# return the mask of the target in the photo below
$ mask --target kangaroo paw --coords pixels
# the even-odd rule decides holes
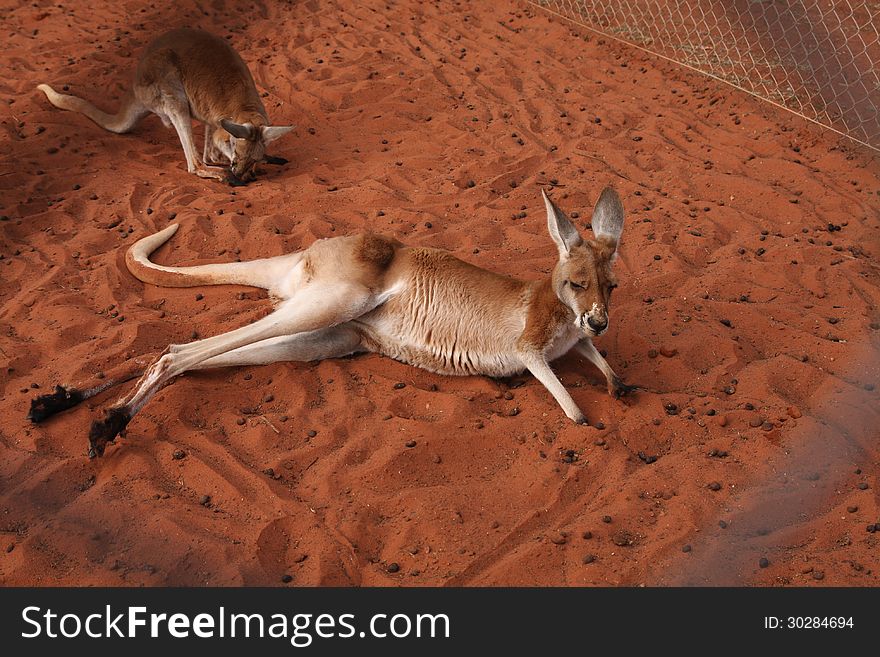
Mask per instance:
[[[131,417],[125,408],[112,408],[107,411],[103,420],[98,420],[94,421],[91,427],[89,435],[89,450],[88,454],[90,459],[103,455],[107,444],[115,441],[116,436],[122,432],[130,421]]]
[[[611,382],[608,389],[610,394],[616,399],[626,396],[635,391],[641,388],[637,385],[629,385],[624,383],[619,379],[615,377]]]
[[[81,391],[74,389],[68,389],[57,384],[53,393],[39,396],[32,400],[29,412],[27,418],[34,423],[39,423],[56,414],[72,407],[83,401],[84,397]]]
[[[226,182],[231,186],[235,187],[246,186],[248,182],[239,178],[230,171],[227,176]]]
[[[226,179],[226,171],[220,167],[207,166],[195,169],[194,173],[200,177],[205,178],[220,180],[222,181]]]

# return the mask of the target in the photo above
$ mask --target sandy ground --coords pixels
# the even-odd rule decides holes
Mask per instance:
[[[876,585],[880,582],[878,505],[880,173],[874,154],[714,82],[573,28],[514,2],[381,2],[211,3],[129,1],[96,8],[70,3],[22,3],[4,11],[0,264],[0,583],[7,585],[275,585],[288,573],[294,585],[637,585],[641,584]],[[155,257],[163,263],[190,264],[282,254],[320,238],[372,229],[414,244],[446,248],[482,267],[536,279],[556,262],[538,191],[542,185],[586,227],[593,201],[606,183],[617,186],[628,213],[610,330],[597,342],[621,376],[646,388],[625,403],[607,397],[601,374],[573,354],[554,366],[595,427],[574,426],[535,379],[445,378],[376,356],[185,375],[160,393],[101,460],[86,459],[87,427],[111,392],[36,427],[25,420],[30,398],[59,382],[98,376],[126,358],[246,324],[270,310],[265,294],[246,288],[161,289],[136,282],[122,265],[126,246],[176,218],[183,228]],[[114,110],[144,44],[165,28],[196,25],[229,37],[250,65],[274,122],[299,126],[273,150],[291,161],[238,190],[187,174],[177,137],[152,116],[125,137],[103,132],[84,117],[52,109],[34,85],[48,81]]]

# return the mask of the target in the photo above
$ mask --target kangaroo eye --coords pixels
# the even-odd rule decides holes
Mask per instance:
[[[569,281],[570,284],[572,288],[577,289],[584,289],[584,286],[581,285],[573,281]]]

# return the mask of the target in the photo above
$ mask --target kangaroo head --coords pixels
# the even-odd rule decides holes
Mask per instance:
[[[221,119],[220,124],[229,135],[228,142],[222,146],[217,144],[228,156],[231,162],[230,169],[233,176],[243,183],[255,179],[255,168],[258,163],[263,161],[266,155],[266,145],[294,129],[294,126],[256,126],[251,123],[239,124],[227,119]],[[222,133],[215,131],[215,139],[225,140]]]
[[[602,192],[593,211],[591,225],[594,239],[584,240],[567,216],[542,192],[547,211],[548,229],[559,250],[559,260],[552,274],[553,288],[558,298],[574,313],[576,325],[589,337],[600,335],[607,329],[611,294],[617,283],[611,267],[616,255],[624,221],[624,214],[621,201],[617,193],[609,187]]]

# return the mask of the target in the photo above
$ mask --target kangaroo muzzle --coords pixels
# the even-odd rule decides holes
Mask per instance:
[[[582,327],[591,331],[598,336],[608,328],[608,317],[606,309],[594,303],[591,309],[582,316],[581,323]]]

